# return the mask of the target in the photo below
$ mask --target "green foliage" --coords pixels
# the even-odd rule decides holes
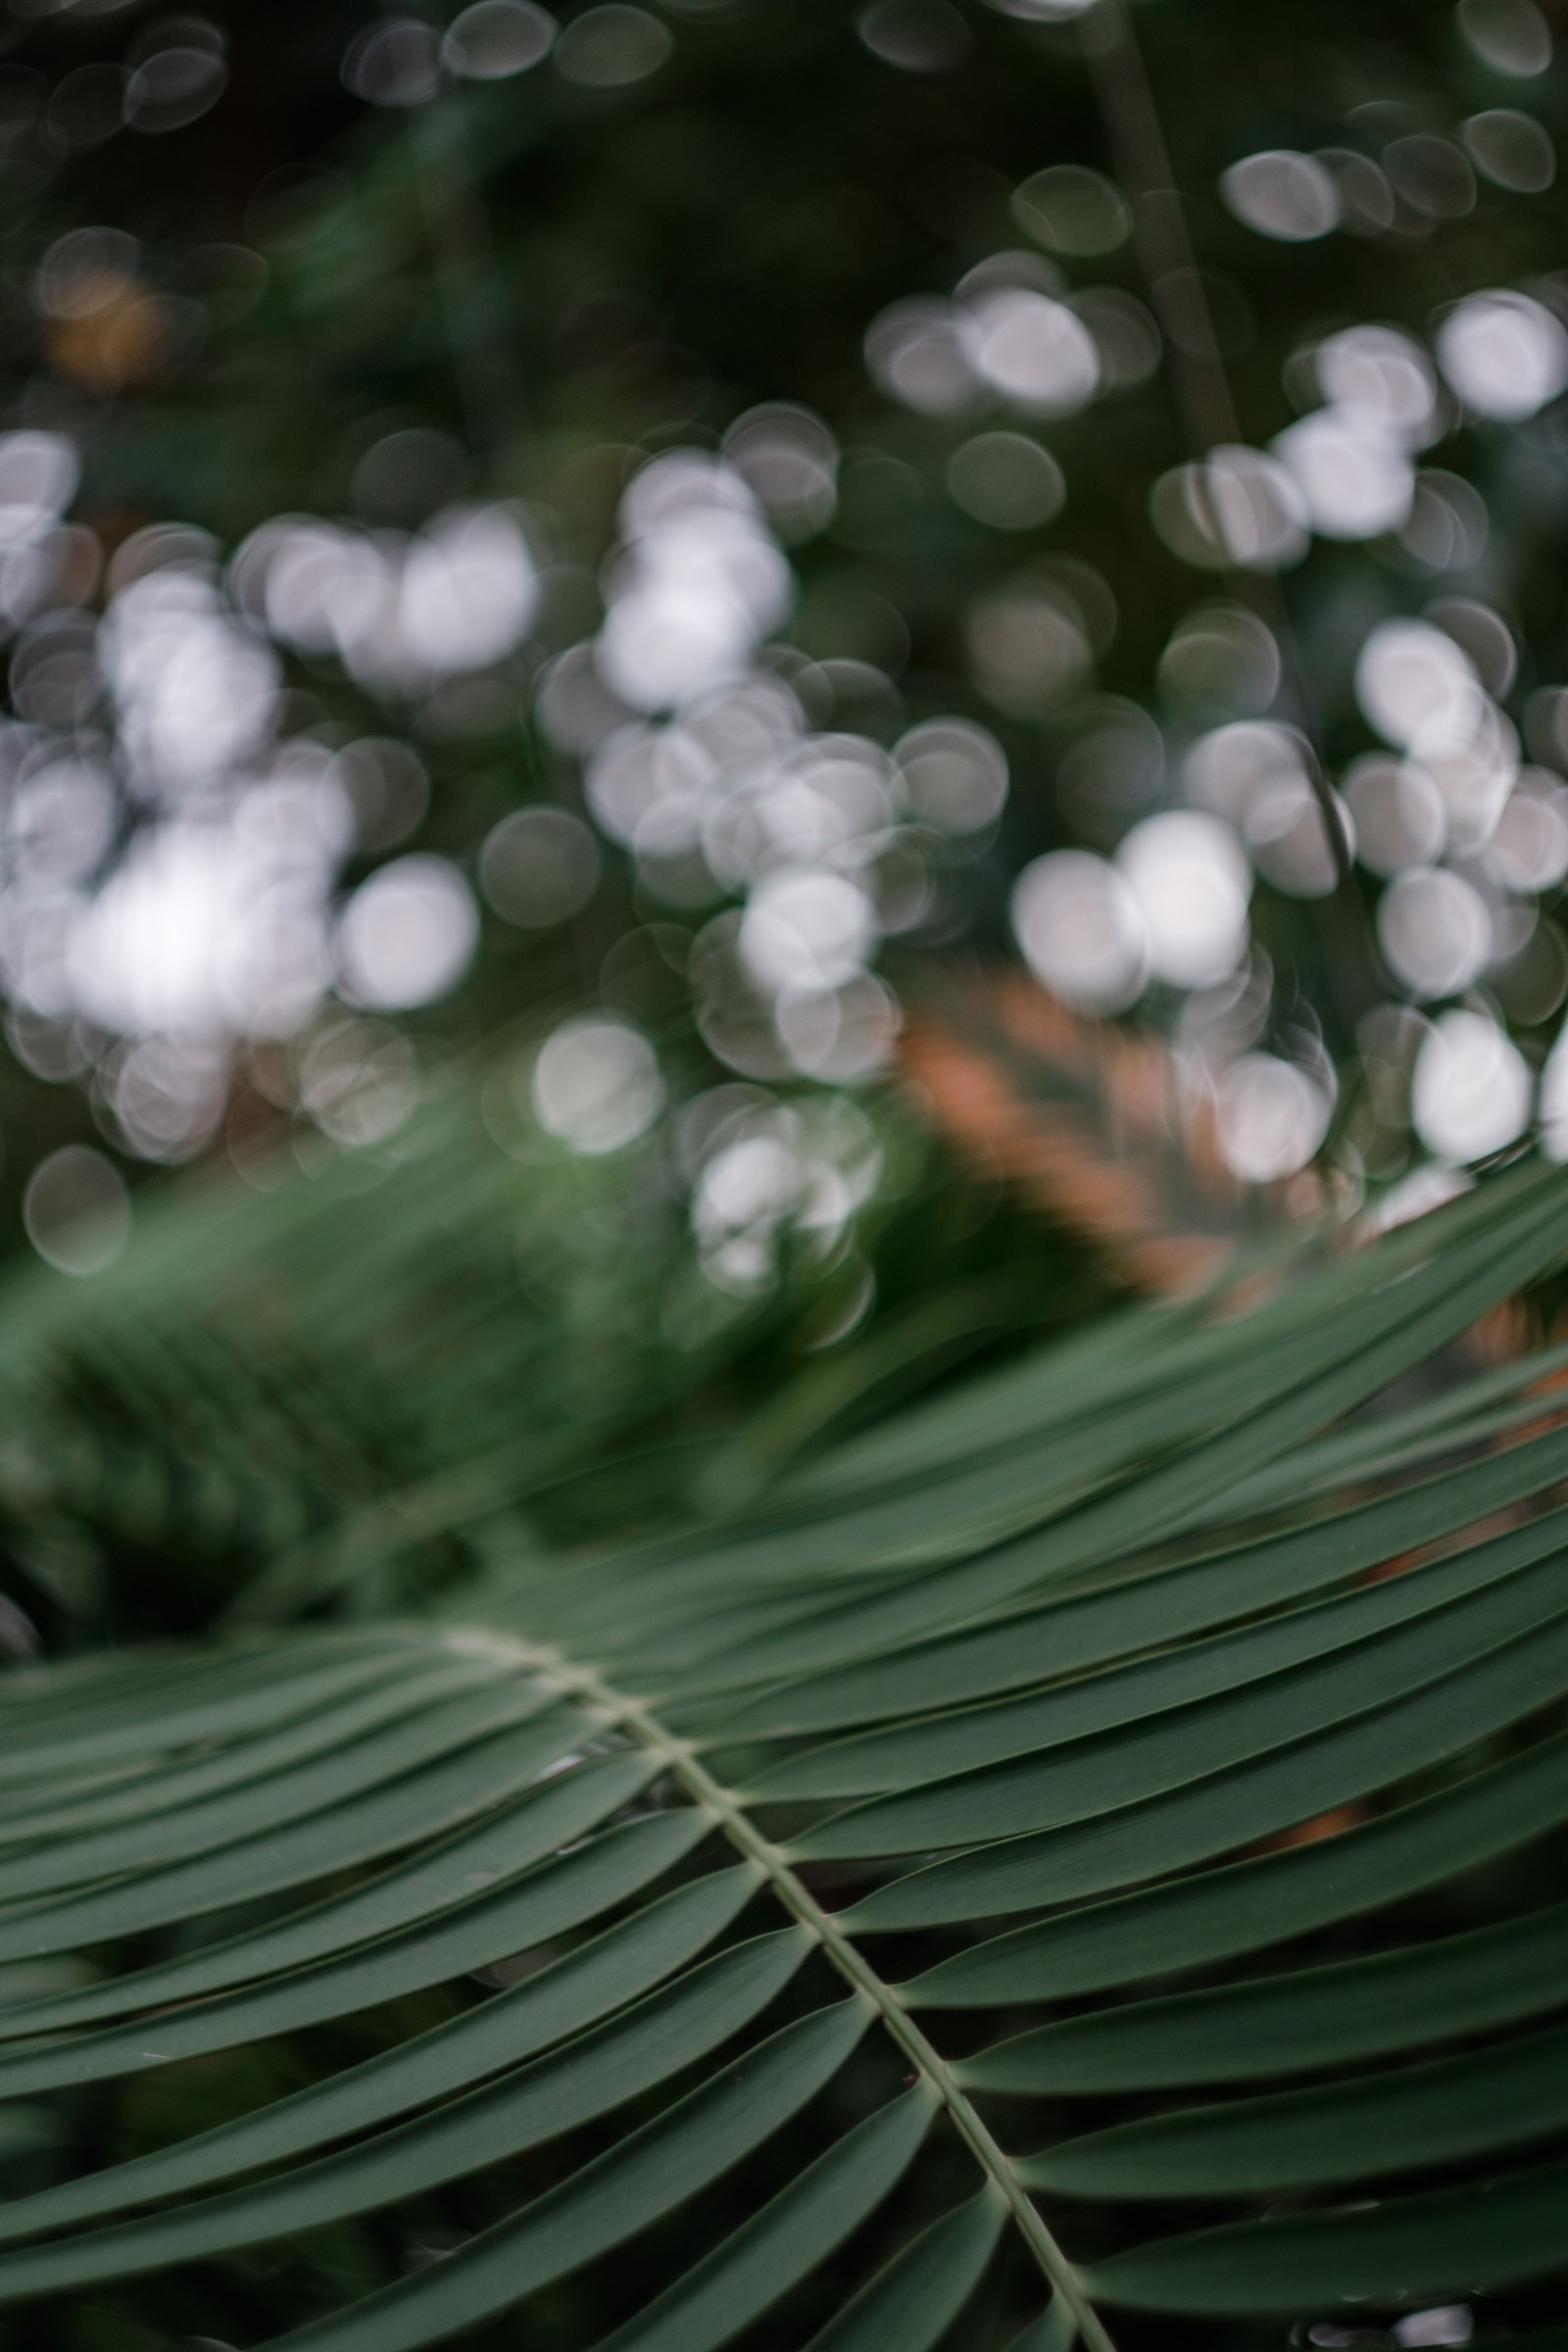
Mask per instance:
[[[333,1587],[298,1581],[299,1541],[256,1539],[242,1623],[219,1639],[112,1648],[12,1671],[3,1693],[0,2059],[0,2298],[27,2344],[102,2347],[187,2338],[396,2352],[453,2338],[642,2352],[1122,2347],[1465,2340],[1549,2344],[1567,2264],[1568,1641],[1562,1567],[1568,1448],[1546,1349],[1457,1385],[1425,1370],[1485,1312],[1561,1257],[1563,1177],[1532,1165],[1350,1255],[1300,1246],[1282,1277],[1133,1310],[947,1389],[778,1475],[741,1513],[563,1554],[494,1512],[491,1420],[464,1400],[507,1393],[502,1344],[562,1356],[558,1423],[570,1434],[576,1342],[481,1305],[497,1169],[421,1220],[436,1145],[358,1192],[355,1162],[296,1192],[176,1194],[166,1232],[150,1222],[70,1337],[76,1365],[157,1340],[161,1408],[245,1458],[229,1380],[309,1330],[315,1388],[288,1357],[271,1397],[345,1411],[363,1354],[432,1501],[420,1542],[491,1526],[484,1575],[411,1582],[404,1532],[322,1479],[327,1525],[355,1519],[357,1623],[318,1614]],[[65,1334],[44,1288],[14,1316],[6,1377],[23,1398]],[[171,1478],[137,1542],[154,1556],[201,1522],[201,1487]],[[73,1391],[77,1445],[114,1422],[111,1388]],[[333,1263],[368,1198],[385,1205],[350,1280]],[[284,1592],[317,1622],[262,1628]]]
[[[824,1075],[829,1014],[810,1035],[712,1017],[741,987],[723,959],[749,889],[733,844],[667,857],[593,789],[594,758],[616,720],[688,723],[685,686],[569,713],[625,568],[628,486],[673,451],[744,462],[746,435],[784,408],[818,458],[814,496],[765,495],[783,601],[737,660],[774,689],[793,681],[808,735],[854,733],[872,766],[939,712],[992,731],[1012,784],[983,822],[946,834],[919,793],[855,854],[882,939],[878,984],[916,1004],[944,947],[1004,948],[1018,875],[1064,845],[1109,853],[1151,813],[1203,796],[1189,760],[1238,719],[1302,730],[1273,754],[1348,787],[1381,725],[1353,672],[1378,623],[1424,614],[1476,673],[1497,794],[1529,760],[1561,766],[1563,430],[1551,398],[1474,401],[1431,372],[1445,318],[1491,286],[1561,332],[1563,74],[1535,5],[1259,12],[1226,0],[1197,10],[828,0],[688,0],[636,18],[647,70],[584,78],[576,3],[499,77],[428,63],[458,9],[281,8],[266,27],[18,1],[3,72],[6,427],[56,434],[82,462],[57,576],[14,589],[6,758],[29,777],[86,757],[103,771],[8,878],[53,940],[65,879],[83,905],[183,832],[185,784],[139,768],[97,621],[166,565],[279,666],[255,743],[206,761],[235,805],[274,762],[298,782],[353,742],[416,751],[432,790],[359,799],[318,906],[325,992],[332,919],[393,852],[441,857],[488,900],[473,959],[432,995],[301,1004],[292,1039],[219,1001],[128,1009],[145,970],[89,994],[7,947],[0,1243],[15,1248],[33,1171],[95,1127],[126,1159],[190,1156],[258,1119],[333,1126],[356,1072],[416,1040],[425,1060],[529,1005],[596,1001],[658,1047],[673,1108],[712,1083]],[[1318,1088],[1296,1165],[1325,1144],[1347,1183],[1392,1184],[1421,1156],[1479,1156],[1494,1130],[1412,1131],[1409,1075],[1428,1033],[1407,1014],[1474,992],[1523,1056],[1501,1060],[1518,1117],[1557,1034],[1568,958],[1555,909],[1561,783],[1529,778],[1496,858],[1456,770],[1453,810],[1407,857],[1451,862],[1450,888],[1404,906],[1468,909],[1475,956],[1380,971],[1373,930],[1391,867],[1361,814],[1362,867],[1326,900],[1282,851],[1281,807],[1250,820],[1252,962],[1234,1004],[1173,968],[1153,974],[1148,1020],[1219,1076],[1259,1046]],[[1322,514],[1270,570],[1167,525],[1183,463],[1336,415],[1313,354],[1348,327],[1428,387],[1428,418],[1370,444],[1413,498],[1408,517]],[[260,525],[288,536],[315,516],[351,570],[459,504],[513,516],[539,575],[537,608],[507,648],[474,640],[440,680],[353,653],[353,580],[306,624],[266,594]],[[965,374],[954,348],[924,387],[889,374],[885,329],[912,304],[951,342],[988,287],[1057,299],[1101,352],[1094,399]],[[546,811],[601,824],[598,881],[551,912],[520,915],[483,855],[508,819]],[[1235,169],[1293,154],[1328,211],[1304,227],[1233,204]],[[80,112],[154,58],[188,95],[179,120]],[[399,24],[430,57],[401,93],[354,62]],[[1101,210],[1101,229],[1053,214],[1042,175]],[[779,845],[809,864],[822,843],[780,820]],[[890,1045],[835,1074],[853,1086]]]
[[[834,1303],[834,1273],[799,1247],[761,1299],[730,1298],[702,1278],[667,1165],[656,1147],[603,1160],[571,1156],[530,1127],[515,1099],[528,1042],[506,1038],[443,1085],[390,1147],[345,1155],[325,1149],[304,1178],[287,1152],[256,1165],[251,1188],[209,1176],[149,1203],[131,1255],[98,1277],[88,1317],[77,1283],[39,1266],[12,1272],[0,1354],[11,1441],[0,1461],[0,1518],[24,1605],[83,1635],[182,1630],[231,1609],[266,1622],[328,1608],[364,1614],[486,1574],[491,1549],[586,1539],[669,1514],[710,1467],[724,1485],[797,1446],[856,1400],[854,1367],[775,1398],[776,1431],[760,1430],[732,1466],[725,1452],[752,1376],[778,1390],[780,1344],[808,1348]],[[928,1331],[906,1332],[907,1375],[923,1372],[1034,1303],[1030,1282],[1004,1305],[984,1296],[950,1302]],[[881,1161],[915,1150],[890,1107],[863,1134]],[[897,1229],[888,1235],[892,1304],[910,1305]],[[928,1234],[940,1218],[940,1189],[915,1211]],[[863,1234],[888,1224],[886,1207],[858,1220]]]
[[[692,1326],[684,1348],[668,1330],[683,1279],[695,1310],[702,1291],[656,1167],[585,1162],[535,1150],[506,1120],[508,1055],[491,1054],[485,1080],[448,1087],[390,1152],[328,1157],[311,1181],[272,1171],[260,1195],[220,1181],[184,1191],[154,1213],[144,1245],[101,1282],[93,1315],[83,1324],[74,1286],[41,1270],[12,1283],[3,1373],[14,1401],[6,1497],[24,1564],[85,1621],[168,1630],[212,1616],[246,1583],[252,1610],[284,1617],[346,1592],[374,1607],[426,1580],[476,1572],[485,1527],[506,1513],[513,1543],[528,1540],[518,1511],[679,1400],[712,1365],[717,1331]],[[105,1558],[122,1562],[114,1591],[101,1590]]]

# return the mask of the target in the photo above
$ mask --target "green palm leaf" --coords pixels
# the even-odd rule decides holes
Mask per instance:
[[[1317,2322],[1364,2326],[1476,2296],[1524,2330],[1568,2266],[1568,1915],[1559,1896],[1568,1798],[1568,1435],[1539,1388],[1560,1350],[1383,1411],[1377,1399],[1562,1253],[1564,1180],[1527,1168],[1363,1253],[1301,1263],[1241,1308],[1219,1297],[1148,1306],[899,1417],[784,1480],[740,1519],[556,1561],[524,1552],[461,1609],[16,1670],[0,1704],[0,1958],[90,1966],[0,2008],[0,2099],[69,2102],[258,2049],[299,2048],[303,2070],[194,2128],[74,2173],[45,2146],[0,2218],[0,2302],[145,2292],[147,2280],[380,2216],[352,2286],[322,2269],[260,2340],[328,2352],[413,2352],[519,2312],[526,2339],[585,2352],[707,2352],[742,2340],[834,2352],[1107,2349],[1191,2314],[1240,2348]],[[466,2217],[439,2256],[403,2268],[383,2250],[425,2210]],[[330,1279],[322,1327],[349,1346],[359,1293]],[[348,2020],[375,2035],[326,2058],[312,2036]],[[246,1225],[212,1210],[212,1280]]]
[[[654,1435],[677,1494],[692,1464],[669,1443],[668,1413],[791,1303],[791,1294],[734,1316],[707,1342],[672,1348],[663,1333],[670,1302],[699,1283],[690,1237],[652,1165],[578,1161],[519,1129],[513,1092],[528,1040],[511,1037],[435,1091],[391,1145],[270,1174],[265,1192],[203,1176],[138,1201],[136,1246],[94,1281],[92,1316],[82,1316],[77,1286],[39,1267],[8,1274],[0,1341],[0,1520],[35,1587],[77,1618],[118,1628],[150,1572],[180,1622],[205,1623],[221,1614],[272,1625],[326,1605],[371,1615],[486,1567],[490,1530],[504,1524],[511,1544],[550,1536],[563,1491],[590,1529],[609,1487],[586,1474]],[[141,1577],[111,1573],[128,1548]]]

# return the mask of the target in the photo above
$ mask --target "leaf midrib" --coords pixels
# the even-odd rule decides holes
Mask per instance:
[[[1071,2312],[1086,2352],[1117,2352],[1114,2342],[1089,2300],[1075,2269],[1054,2237],[1006,2156],[939,2052],[886,1983],[751,1819],[738,1798],[708,1772],[690,1743],[665,1729],[649,1708],[553,1647],[469,1626],[453,1636],[465,1649],[485,1648],[611,1716],[625,1733],[656,1757],[740,1851],[759,1868],[781,1906],[815,1938],[830,1964],[873,2006],[884,2029],[917,2072],[928,2081],[974,2159],[1004,2197],[1017,2229],[1046,2278]]]

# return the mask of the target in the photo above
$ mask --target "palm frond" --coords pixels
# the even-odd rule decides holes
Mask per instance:
[[[902,1074],[928,1115],[964,1155],[1004,1180],[1041,1210],[1100,1250],[1133,1287],[1159,1292],[1215,1277],[1241,1244],[1264,1237],[1289,1221],[1278,1188],[1250,1188],[1231,1172],[1218,1148],[1211,1102],[1181,1084],[1173,1054],[1160,1038],[1074,1012],[1018,972],[1006,972],[955,981],[907,1021],[901,1042]]]
[[[1530,1166],[1348,1258],[1322,1258],[1241,1304],[1189,1296],[1141,1307],[900,1415],[781,1481],[742,1517],[625,1548],[515,1564],[510,1583],[427,1619],[243,1638],[13,1671],[0,1709],[0,1963],[92,1965],[0,2008],[0,2099],[70,2118],[83,2085],[107,2099],[187,2065],[293,2038],[316,2062],[200,2128],[73,2174],[38,2155],[0,2218],[0,2303],[29,2308],[226,2263],[379,2216],[356,2276],[304,2265],[265,2341],[318,2352],[411,2352],[518,2312],[533,2340],[612,2352],[696,2352],[743,2341],[820,2352],[1277,2342],[1292,2324],[1366,2327],[1454,2302],[1526,2331],[1568,2274],[1568,1906],[1560,1899],[1568,1790],[1568,1438],[1544,1351],[1388,1411],[1382,1395],[1563,1254],[1564,1179]],[[323,2065],[322,2030],[378,2018],[376,2045]],[[462,2223],[413,2268],[394,2251],[427,2214]]]
[[[380,1611],[486,1567],[488,1529],[506,1521],[509,1545],[564,1534],[551,1510],[568,1486],[591,1532],[599,1490],[582,1474],[652,1429],[667,1439],[667,1415],[779,1309],[738,1310],[709,1341],[676,1348],[665,1336],[670,1303],[700,1285],[688,1234],[652,1154],[582,1161],[525,1129],[507,1082],[524,1049],[514,1041],[476,1069],[460,1071],[389,1145],[328,1158],[311,1173],[279,1169],[265,1192],[201,1175],[139,1207],[136,1245],[94,1282],[89,1313],[78,1284],[42,1266],[9,1274],[0,1293],[0,1387],[9,1436],[0,1452],[0,1527],[36,1588],[79,1617],[121,1631],[125,1597],[90,1590],[92,1564],[128,1549],[155,1603],[141,1617],[197,1625],[234,1607],[251,1621],[277,1623],[327,1605]]]

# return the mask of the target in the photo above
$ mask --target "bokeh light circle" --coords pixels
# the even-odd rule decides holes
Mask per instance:
[[[1220,182],[1221,196],[1234,217],[1258,233],[1282,242],[1307,242],[1324,236],[1339,224],[1340,205],[1333,177],[1315,158],[1290,150],[1265,150],[1247,157],[1223,172]]]
[[[530,1092],[534,1112],[545,1131],[583,1155],[598,1156],[622,1149],[647,1132],[663,1106],[664,1089],[654,1049],[640,1032],[619,1021],[586,1017],[564,1022],[542,1047],[532,1069]]]
[[[1441,368],[1454,392],[1480,416],[1516,423],[1534,415],[1568,386],[1568,332],[1554,315],[1533,298],[1509,289],[1475,294],[1460,302],[1437,330],[1436,349]]]
[[[526,929],[544,929],[568,920],[586,906],[598,884],[602,868],[600,852],[590,829],[567,810],[542,808],[518,810],[500,821],[486,837],[479,856],[479,881],[486,900],[506,921]]]
[[[417,853],[378,868],[349,899],[340,917],[335,941],[337,967],[343,989],[356,1003],[378,1009],[411,1009],[446,996],[465,975],[477,943],[478,917],[467,884],[450,860]]]
[[[47,1155],[32,1172],[24,1191],[22,1215],[27,1236],[37,1253],[58,1270],[78,1277],[102,1271],[120,1255],[129,1236],[132,1209],[123,1180],[104,1154],[86,1146],[69,1145]]]
[[[1180,989],[1209,986],[1233,970],[1246,953],[1250,876],[1248,861],[1233,830],[1218,818],[1202,812],[1175,810],[1149,817],[1133,829],[1117,852],[1116,863],[1131,889],[1144,923],[1152,973]]]
[[[1417,1000],[1434,1000],[1459,993],[1478,978],[1493,955],[1493,924],[1484,899],[1463,877],[1441,868],[1413,867],[1396,875],[1379,902],[1376,920],[1379,941],[1390,968]]]
[[[1232,1172],[1253,1185],[1275,1182],[1298,1173],[1315,1155],[1327,1131],[1332,1105],[1324,1092],[1296,1064],[1265,1053],[1248,1053],[1227,1068],[1219,1083],[1216,1105],[1217,1134],[1221,1152]]]
[[[1480,1159],[1517,1140],[1530,1118],[1533,1086],[1528,1063],[1495,1023],[1484,1014],[1455,1009],[1441,1016],[1422,1044],[1416,1059],[1411,1086],[1411,1122],[1420,1141],[1437,1158],[1460,1164]]]
[[[1010,911],[1014,932],[1028,964],[1046,988],[1074,1008],[1097,1014],[1123,1010],[1140,996],[1148,973],[1148,945],[1136,897],[1115,866],[1086,851],[1062,851],[1047,854],[1024,868],[1013,887]]]

